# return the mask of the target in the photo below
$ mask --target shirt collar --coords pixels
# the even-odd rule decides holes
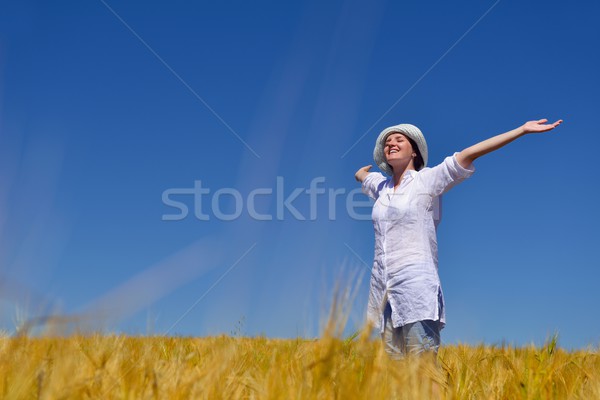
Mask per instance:
[[[406,170],[404,174],[400,183],[400,187],[406,180],[407,183],[413,180],[415,175],[419,172],[415,170]],[[391,176],[388,181],[388,188],[392,188],[393,190],[394,185],[394,181],[393,176]]]

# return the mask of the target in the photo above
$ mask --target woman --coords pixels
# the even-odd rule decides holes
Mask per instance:
[[[546,119],[528,122],[520,127],[481,142],[447,158],[440,164],[431,168],[426,168],[428,155],[426,141],[421,131],[415,126],[408,124],[397,125],[384,129],[377,139],[374,151],[374,159],[381,170],[391,177],[387,178],[380,173],[369,173],[371,165],[360,168],[354,176],[362,184],[363,192],[375,200],[372,214],[375,232],[375,256],[372,271],[368,309],[369,321],[380,331],[386,352],[393,358],[430,351],[436,354],[440,344],[440,331],[445,325],[444,299],[438,274],[436,228],[440,220],[440,196],[452,187],[470,176],[474,171],[473,160],[500,148],[525,134],[550,131],[561,124],[562,119],[548,125]]]

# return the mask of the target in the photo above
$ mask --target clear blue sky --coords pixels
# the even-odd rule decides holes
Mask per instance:
[[[108,1],[0,2],[0,328],[11,332],[20,318],[53,313],[84,316],[85,324],[122,332],[203,335],[234,332],[273,337],[314,336],[318,333],[337,281],[357,283],[356,274],[364,274],[351,308],[348,331],[363,322],[373,250],[372,222],[351,217],[344,206],[357,168],[372,163],[373,142],[382,128],[405,121],[421,127],[429,143],[431,165],[473,143],[540,117],[566,121],[553,133],[526,137],[477,161],[474,176],[444,196],[444,216],[438,233],[440,273],[448,307],[444,342],[539,344],[556,331],[563,347],[582,347],[600,344],[598,234],[598,147],[600,8],[598,3],[480,1],[448,2],[365,1],[247,2],[138,2]],[[164,220],[180,211],[162,201],[165,190],[194,187],[196,180],[209,191],[196,206],[209,220],[194,218],[194,197],[181,194],[170,197],[190,208],[183,220]],[[316,213],[314,220],[298,220],[284,207],[277,219],[277,189],[284,198],[318,178],[326,193],[317,195],[315,203],[303,192],[291,204],[308,219],[312,208]],[[273,219],[260,221],[249,217],[249,193],[258,188],[268,189],[255,197],[254,210]],[[235,189],[243,203],[240,217],[227,222],[216,217],[212,201],[226,216],[236,213]]]

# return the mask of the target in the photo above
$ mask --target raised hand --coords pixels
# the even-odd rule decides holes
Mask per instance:
[[[547,124],[548,120],[546,119],[541,119],[539,120],[526,122],[522,127],[524,133],[539,133],[548,131],[552,130],[562,123],[564,120],[558,120],[551,124]]]
[[[369,172],[372,166],[370,165],[360,168],[355,174],[355,179],[360,182],[361,182],[365,179]]]

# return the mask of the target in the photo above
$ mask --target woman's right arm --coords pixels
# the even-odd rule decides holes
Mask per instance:
[[[369,172],[372,166],[368,165],[359,169],[355,175],[355,179],[361,183],[362,188],[362,192],[371,198],[376,201],[378,199],[380,191],[381,191],[387,180],[381,173],[377,172]]]
[[[361,168],[355,173],[355,178],[357,181],[362,183],[369,173],[370,168],[371,170],[372,165],[368,165]]]

